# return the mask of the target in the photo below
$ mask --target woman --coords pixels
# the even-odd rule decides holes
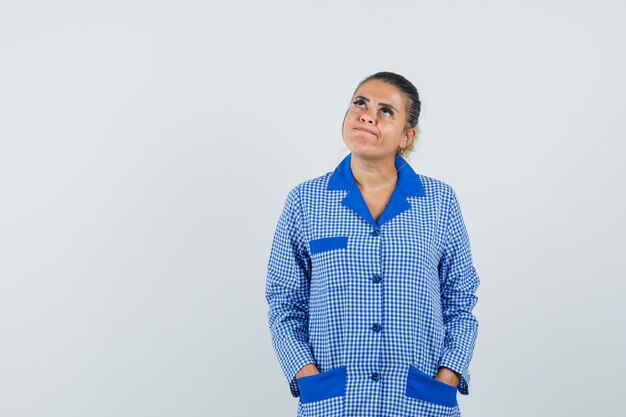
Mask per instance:
[[[456,391],[467,396],[470,379],[468,370],[478,331],[478,323],[472,311],[477,301],[478,276],[472,262],[469,240],[455,192],[447,183],[415,172],[403,157],[413,150],[421,104],[416,88],[401,75],[381,71],[366,78],[357,87],[343,122],[343,139],[350,152],[333,171],[299,184],[289,192],[274,235],[269,261],[265,294],[269,307],[268,318],[273,345],[293,397],[299,397],[298,416],[376,416],[461,416]]]

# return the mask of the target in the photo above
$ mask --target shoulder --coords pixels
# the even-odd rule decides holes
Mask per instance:
[[[447,182],[437,178],[418,173],[418,176],[421,182],[424,189],[425,197],[435,199],[437,200],[448,201],[456,197],[455,191],[453,187]]]
[[[317,196],[321,193],[326,192],[328,184],[333,173],[332,170],[316,177],[300,182],[291,188],[288,193],[291,198],[299,199],[305,199]]]

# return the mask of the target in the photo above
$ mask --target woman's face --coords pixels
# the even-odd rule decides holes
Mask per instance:
[[[405,131],[407,120],[407,99],[403,93],[394,86],[379,80],[370,80],[359,87],[352,98],[352,102],[345,116],[343,123],[343,138],[348,148],[352,153],[363,157],[376,159],[395,156],[397,148],[407,146],[414,137],[416,132],[414,128]]]

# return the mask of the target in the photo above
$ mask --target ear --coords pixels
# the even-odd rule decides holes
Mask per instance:
[[[402,148],[404,148],[411,144],[411,143],[415,138],[417,131],[416,133],[416,128],[410,128],[405,131],[404,136],[402,143]]]

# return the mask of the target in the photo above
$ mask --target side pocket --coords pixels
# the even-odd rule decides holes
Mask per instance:
[[[298,378],[296,381],[300,389],[300,402],[303,404],[319,401],[335,397],[339,397],[345,395],[345,390],[347,371],[346,366],[342,366],[317,374]]]
[[[418,399],[432,403],[449,407],[454,407],[458,405],[457,398],[457,388],[440,381],[425,373],[415,366],[411,364],[408,371],[406,386],[406,396]]]
[[[346,248],[347,246],[348,236],[336,236],[334,237],[328,237],[310,240],[310,250],[311,254],[313,254],[329,250],[335,249]]]

